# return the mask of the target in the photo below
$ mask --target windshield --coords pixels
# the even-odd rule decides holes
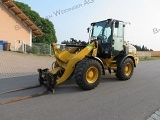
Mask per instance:
[[[103,21],[101,22],[93,23],[92,26],[93,26],[92,33],[92,37],[96,37],[97,39],[101,39],[103,43],[104,42],[109,42],[108,39],[110,37],[111,33],[111,29],[109,25],[108,26],[107,21]]]

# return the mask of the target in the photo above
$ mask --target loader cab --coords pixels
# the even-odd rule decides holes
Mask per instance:
[[[108,19],[103,21],[92,23],[91,26],[92,26],[91,39],[97,39],[98,43],[98,57],[107,58],[107,57],[110,58],[111,56],[115,56],[119,54],[120,51],[123,51],[124,47],[123,49],[124,39],[124,23],[121,21],[110,19]]]

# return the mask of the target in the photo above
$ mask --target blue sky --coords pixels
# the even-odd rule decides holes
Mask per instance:
[[[112,18],[121,20],[132,23],[130,24],[132,25],[127,25],[126,28],[126,35],[125,40],[128,41],[133,44],[140,45],[144,45],[154,50],[159,50],[160,52],[160,9],[159,4],[160,6],[160,1],[158,0],[67,0],[69,1],[61,0],[49,0],[45,1],[35,0],[19,0],[17,1],[23,2],[29,5],[32,9],[39,13],[40,17],[48,17],[50,21],[52,21],[54,25],[56,31],[56,35],[59,43],[64,40],[69,40],[70,38],[74,38],[78,40],[82,40],[87,41],[88,39],[87,27],[89,27],[91,22],[93,22],[107,19],[108,18]],[[154,33],[153,31],[154,28]]]

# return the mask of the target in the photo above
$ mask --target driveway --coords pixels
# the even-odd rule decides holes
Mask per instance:
[[[16,77],[21,76],[32,75],[37,74],[37,69],[40,68],[51,68],[51,66],[54,60],[54,57],[44,56],[39,56],[31,54],[27,54],[14,52],[6,51],[0,51],[0,79],[5,78]]]

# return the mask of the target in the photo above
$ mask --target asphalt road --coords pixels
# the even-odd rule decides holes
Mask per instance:
[[[133,76],[130,80],[126,81],[121,81],[117,80],[115,76],[111,75],[103,76],[104,77],[98,87],[93,90],[89,91],[83,91],[71,80],[62,85],[57,86],[55,89],[56,93],[34,98],[29,99],[5,105],[0,105],[0,120],[146,120],[152,114],[160,108],[160,60],[153,60],[151,61],[141,61],[138,65],[134,72]],[[38,84],[37,79],[39,75],[30,75],[32,76],[14,77],[15,78],[0,79],[0,92],[25,86]],[[16,97],[18,97],[45,90],[45,87],[38,88],[10,94],[0,95],[0,101],[7,100]]]

